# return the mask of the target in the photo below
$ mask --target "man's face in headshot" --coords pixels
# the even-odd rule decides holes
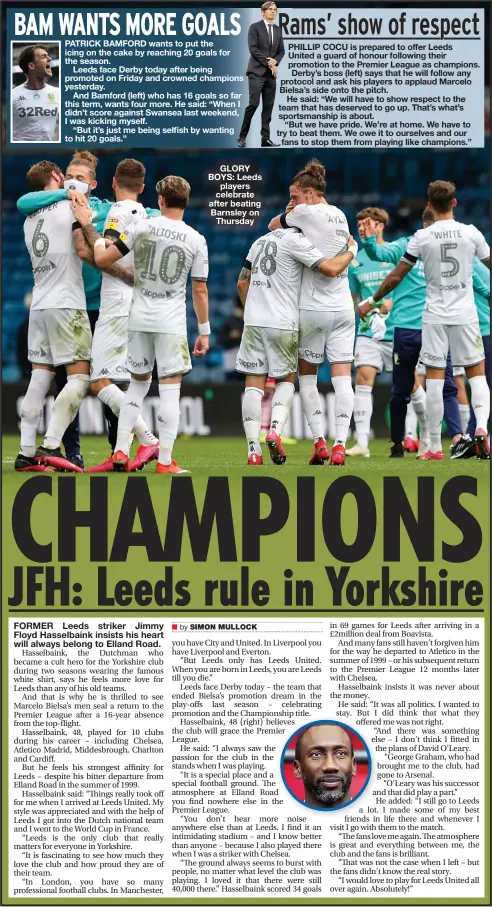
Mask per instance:
[[[30,70],[37,78],[52,77],[51,63],[51,59],[46,49],[40,47],[35,49],[34,54],[34,59],[32,64],[30,64]]]
[[[273,23],[277,15],[277,7],[275,3],[272,3],[267,9],[262,10],[262,14],[267,23]]]
[[[305,801],[308,805],[324,808],[336,807],[350,801],[350,786],[357,771],[351,741],[346,731],[338,725],[324,724],[311,726],[302,737],[299,757],[294,760],[294,776],[303,781],[305,792]]]

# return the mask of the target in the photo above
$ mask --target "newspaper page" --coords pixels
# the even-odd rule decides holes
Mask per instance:
[[[488,4],[236,3],[3,4],[2,230],[3,572],[2,649],[2,905],[490,904],[489,474],[490,288],[490,10]]]

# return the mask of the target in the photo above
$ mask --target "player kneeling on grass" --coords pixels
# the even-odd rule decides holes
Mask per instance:
[[[252,245],[238,279],[238,293],[245,308],[244,329],[236,363],[236,371],[246,374],[245,390],[242,406],[243,423],[248,446],[248,465],[262,465],[263,461],[260,442],[261,420],[261,406],[265,385],[269,375],[276,380],[270,427],[266,440],[273,463],[281,466],[287,459],[282,447],[281,434],[292,405],[298,357],[299,299],[304,268],[317,269],[326,276],[334,277],[345,269],[357,253],[357,244],[352,240],[348,252],[328,260],[319,249],[295,228],[276,230],[260,238]]]
[[[135,222],[107,248],[102,237],[94,241],[94,258],[98,267],[103,267],[134,251],[134,291],[128,326],[128,367],[131,374],[130,386],[121,405],[116,450],[113,459],[113,470],[126,472],[130,470],[129,452],[132,436],[143,402],[150,388],[153,365],[157,362],[160,402],[158,415],[159,433],[159,455],[156,472],[174,475],[185,473],[172,458],[173,445],[178,433],[181,376],[191,370],[186,325],[186,280],[191,273],[193,305],[197,316],[199,333],[193,352],[195,356],[204,356],[209,347],[208,296],[206,282],[208,275],[208,253],[205,238],[183,221],[184,210],[189,203],[190,187],[186,180],[176,176],[168,176],[156,185],[161,217]],[[90,225],[90,216],[84,206],[77,206],[76,215],[84,229]]]

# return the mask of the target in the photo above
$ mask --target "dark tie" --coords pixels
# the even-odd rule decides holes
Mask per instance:
[[[272,25],[270,24],[268,25],[269,33],[269,48],[270,52],[272,50],[273,42],[273,36]]]

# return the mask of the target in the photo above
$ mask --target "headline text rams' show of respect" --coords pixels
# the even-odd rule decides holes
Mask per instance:
[[[236,36],[241,33],[241,13],[188,13],[182,14],[155,12],[126,13],[124,17],[117,12],[90,12],[28,13],[19,12],[14,15],[14,36],[52,36],[57,25],[61,36],[116,36],[122,34],[130,36],[153,36],[202,35]],[[368,17],[350,13],[331,22],[332,14],[328,12],[325,17],[293,17],[281,12],[279,16],[279,24],[285,37],[294,36],[336,36],[353,37],[371,35],[384,36],[386,31],[392,36],[432,37],[442,39],[450,37],[480,37],[481,15],[477,12],[465,17],[409,17],[404,10],[396,17],[390,18],[387,24],[382,17]]]

